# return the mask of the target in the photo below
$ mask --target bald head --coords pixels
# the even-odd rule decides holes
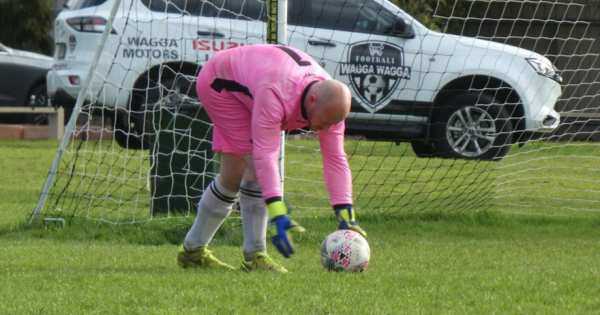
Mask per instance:
[[[332,126],[340,123],[347,117],[350,111],[351,103],[351,92],[345,84],[336,80],[327,80],[315,83],[310,89],[306,98],[305,103],[309,122],[311,130],[328,130]]]

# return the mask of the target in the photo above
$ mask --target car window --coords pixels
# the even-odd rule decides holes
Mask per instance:
[[[74,10],[81,9],[89,7],[97,6],[106,2],[108,0],[69,0],[66,5],[67,9]]]
[[[265,20],[266,14],[266,7],[263,1],[257,0],[142,0],[142,3],[152,11],[179,14],[186,14],[194,16],[201,16],[222,18],[231,19],[258,20]]]
[[[320,28],[356,32],[386,34],[391,31],[395,19],[395,15],[382,7],[381,5],[373,1],[365,0],[310,0],[306,1],[296,0],[292,0],[288,3],[291,10],[289,10],[288,23],[298,25]]]

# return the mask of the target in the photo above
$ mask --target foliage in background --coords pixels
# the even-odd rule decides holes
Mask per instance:
[[[411,0],[390,0],[404,11],[412,16],[422,24],[433,30],[458,34],[463,24],[462,20],[450,19],[441,17],[464,17],[467,11],[468,1],[438,0],[421,0],[417,1]]]
[[[0,2],[0,42],[6,46],[12,48],[42,53],[48,55],[52,55],[53,44],[50,33],[54,16],[52,9],[54,4],[49,0],[6,0]]]

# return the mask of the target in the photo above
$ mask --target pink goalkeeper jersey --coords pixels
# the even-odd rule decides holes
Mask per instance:
[[[259,184],[265,200],[272,197],[283,196],[280,182],[279,157],[281,130],[292,130],[307,126],[308,122],[302,112],[302,99],[306,88],[313,82],[332,79],[315,61],[302,51],[286,46],[264,45],[250,45],[221,51],[208,61],[201,71],[198,83],[199,95],[202,89],[209,89],[211,93],[219,93],[220,102],[229,104],[226,113],[215,104],[204,104],[211,107],[209,114],[213,111],[219,111],[219,118],[215,119],[211,116],[215,125],[221,133],[233,132],[225,126],[235,120],[237,110],[229,105],[232,98],[236,100],[232,105],[245,107],[251,114],[251,138],[252,152]],[[327,131],[319,131],[320,148],[322,153],[325,184],[330,196],[331,204],[352,204],[352,179],[344,147],[344,122]],[[230,95],[224,102],[223,95]],[[200,82],[210,83],[209,87]],[[241,154],[248,154],[245,152],[235,152]],[[231,93],[220,93],[224,90]]]

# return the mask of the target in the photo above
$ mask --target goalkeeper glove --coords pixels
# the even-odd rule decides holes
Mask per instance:
[[[289,231],[301,233],[307,231],[295,221],[290,219],[287,214],[289,213],[288,207],[284,201],[275,201],[267,205],[270,221],[269,226],[269,230],[272,242],[276,248],[285,258],[289,258],[294,252],[294,248],[292,240],[288,232]]]
[[[345,205],[337,207],[339,206],[334,207],[335,216],[340,225],[337,227],[341,230],[345,229],[354,231],[360,234],[365,238],[368,234],[359,226],[355,219],[354,212],[351,205]]]

